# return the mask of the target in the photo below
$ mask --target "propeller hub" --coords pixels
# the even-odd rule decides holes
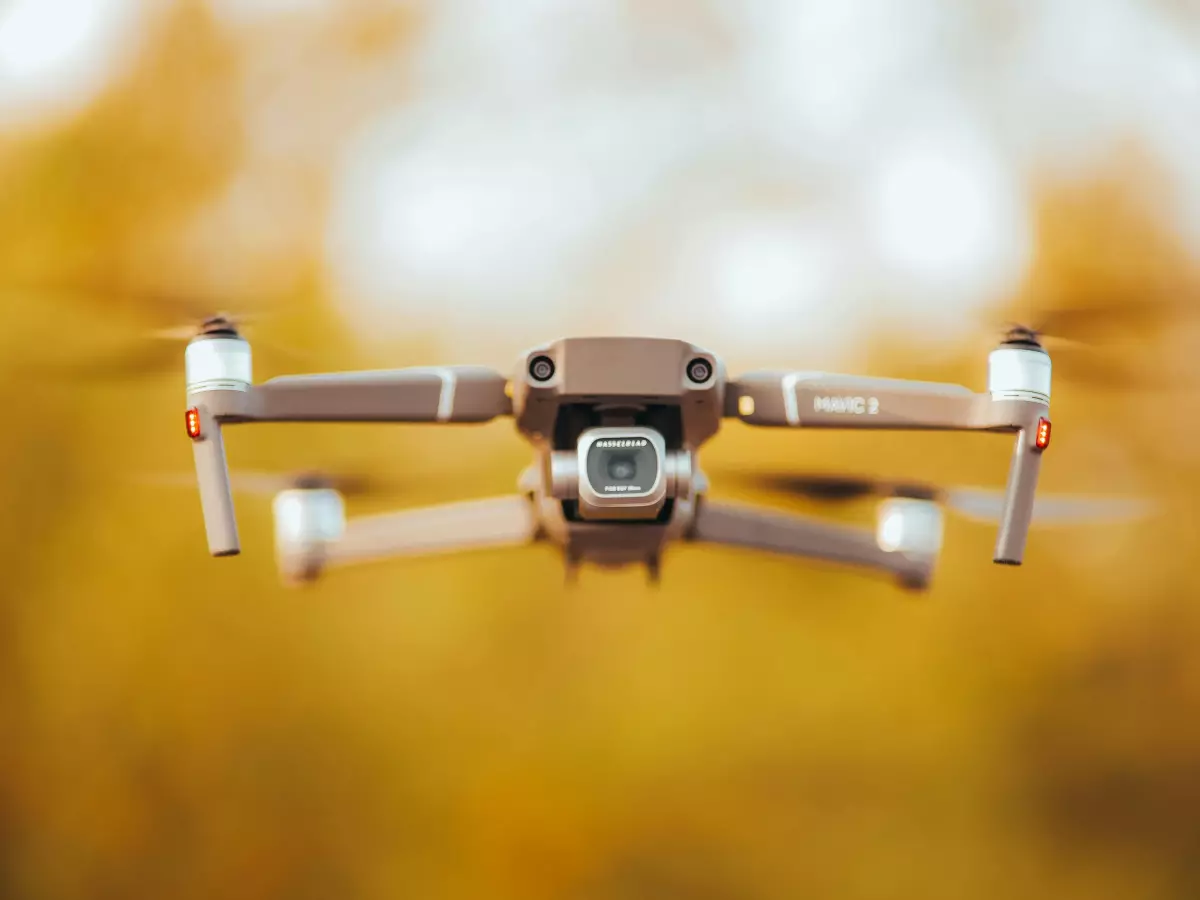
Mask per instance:
[[[239,335],[235,325],[231,319],[224,315],[215,315],[204,320],[199,329],[199,334],[203,336],[227,336],[238,337]]]
[[[1036,330],[1021,325],[1017,325],[1010,328],[1006,333],[1000,346],[1045,351],[1039,334]]]
[[[322,473],[316,472],[305,472],[296,476],[293,486],[296,489],[310,490],[325,489],[333,489],[335,486],[332,478]]]

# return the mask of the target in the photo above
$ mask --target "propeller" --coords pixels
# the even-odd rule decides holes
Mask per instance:
[[[1170,299],[1150,301],[1111,301],[1041,310],[1032,318],[1034,333],[1053,338],[1078,341],[1105,328],[1135,329],[1141,327],[1160,327],[1184,318],[1193,317],[1200,313],[1200,298],[1196,286],[1180,287],[1179,295]]]
[[[252,328],[255,359],[270,369],[294,370],[312,363],[315,356],[277,342],[257,327],[275,318],[281,307],[281,303],[254,304],[198,293],[179,294],[156,291],[119,290],[112,295],[115,308],[136,314],[136,319],[153,324],[124,333],[115,341],[105,336],[109,329],[99,328],[83,348],[62,349],[22,368],[30,374],[52,380],[91,383],[146,378],[183,370],[183,345],[199,334],[227,331],[239,333]],[[106,296],[103,290],[45,287],[21,289],[0,285],[0,297],[10,294],[47,300],[58,298],[77,303],[86,298],[94,306]],[[117,320],[128,317],[117,311]]]
[[[240,315],[235,318],[226,312],[205,316],[197,325],[180,325],[144,330],[131,340],[122,342],[117,349],[69,360],[44,360],[32,367],[38,375],[57,380],[101,382],[157,376],[177,371],[182,375],[184,345],[197,335],[227,332],[236,335],[266,319],[261,315]],[[252,345],[256,362],[264,362],[268,369],[297,369],[314,361],[313,355],[279,343],[255,333]]]
[[[1009,322],[1004,325],[1003,344],[1020,346],[1041,347],[1052,351],[1055,376],[1072,382],[1111,389],[1180,389],[1200,386],[1192,366],[1179,366],[1179,371],[1172,371],[1169,361],[1164,363],[1163,354],[1154,354],[1149,348],[1150,334],[1165,328],[1200,323],[1200,290],[1184,287],[1171,299],[1151,301],[1103,301],[1085,305],[1041,310],[1027,322]]]
[[[1027,337],[1043,344],[1047,342],[1068,346],[1088,346],[1095,343],[1098,335],[1115,330],[1126,333],[1136,333],[1142,330],[1152,330],[1189,321],[1200,321],[1200,290],[1191,289],[1172,299],[1150,302],[1111,302],[1053,308],[1039,311],[1025,321],[1004,323],[1015,338]]]
[[[334,489],[347,498],[371,496],[395,496],[409,492],[413,486],[391,478],[359,472],[333,472],[326,470],[310,470],[287,473],[243,470],[230,473],[231,486],[235,492],[257,496],[272,496],[284,490],[299,489]],[[138,475],[134,480],[139,486],[195,488],[197,483],[195,473],[172,472]]]
[[[147,338],[166,341],[179,341],[186,342],[199,335],[228,334],[239,334],[246,325],[252,326],[264,320],[263,313],[250,313],[234,314],[227,311],[218,311],[197,319],[200,324],[179,325],[150,330],[144,333]]]
[[[994,524],[1001,519],[1005,495],[1004,490],[973,487],[941,487],[915,481],[894,481],[862,476],[768,473],[740,473],[732,479],[756,487],[825,502],[844,502],[871,497],[916,499],[936,502],[965,519]],[[1090,495],[1050,495],[1036,497],[1033,521],[1042,525],[1085,524],[1136,520],[1152,515],[1158,505],[1146,498]]]

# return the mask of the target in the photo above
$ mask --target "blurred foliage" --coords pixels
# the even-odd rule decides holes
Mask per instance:
[[[795,898],[1194,898],[1200,886],[1200,676],[1197,545],[1197,401],[1191,393],[1116,392],[1087,378],[1063,381],[1056,397],[1056,441],[1043,475],[1047,490],[1140,489],[1160,495],[1169,512],[1151,524],[1037,533],[1023,569],[992,567],[990,529],[953,522],[933,594],[916,599],[854,572],[732,551],[684,548],[670,554],[662,588],[648,589],[640,573],[589,573],[570,591],[549,549],[400,562],[341,573],[301,593],[277,587],[266,504],[240,502],[246,554],[234,560],[208,560],[194,495],[132,486],[134,473],[188,469],[177,371],[167,368],[115,381],[44,382],[25,374],[49,355],[81,356],[177,317],[169,296],[208,289],[219,259],[189,243],[192,223],[230,186],[245,158],[239,115],[248,49],[223,32],[202,6],[182,4],[160,19],[132,71],[84,115],[42,133],[14,136],[0,148],[0,275],[8,326],[0,336],[0,396],[10,425],[0,433],[0,567],[0,893],[7,897],[188,897]],[[1162,277],[1194,278],[1193,264],[1135,198],[1142,183],[1120,169],[1112,182],[1046,188],[1035,273],[1003,317],[1023,317],[1029,303],[1162,302]],[[457,429],[266,427],[230,436],[235,466],[284,469],[317,464],[411,474],[412,505],[509,489],[525,454],[507,425]],[[995,484],[1006,469],[1009,442],[987,437],[757,433],[731,427],[711,448],[713,465],[791,465]],[[262,329],[311,351],[313,366],[369,365],[340,327],[313,252],[240,261],[234,287],[281,314]],[[879,373],[980,383],[983,354],[977,347],[913,354],[913,343],[878,337],[856,362]],[[1151,367],[1195,355],[1176,327],[1147,322],[1118,356]],[[436,361],[442,351],[419,342],[391,348],[407,362]],[[338,43],[352,55],[378,49],[357,39]],[[303,227],[320,234],[319,203]]]
[[[141,63],[116,87],[76,120],[48,133],[36,133],[6,142],[0,162],[0,265],[7,285],[42,282],[47,272],[54,273],[56,283],[107,293],[110,306],[128,297],[129,286],[155,270],[171,272],[173,278],[197,275],[195,264],[172,256],[168,244],[235,174],[241,155],[237,57],[202,6],[183,4],[167,19],[156,22]]]

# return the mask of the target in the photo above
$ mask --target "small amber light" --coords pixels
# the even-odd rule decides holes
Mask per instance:
[[[1051,437],[1051,424],[1049,420],[1043,417],[1039,419],[1036,431],[1034,445],[1036,450],[1041,451],[1045,450],[1049,445]]]
[[[186,417],[186,422],[187,434],[193,440],[201,438],[201,419],[199,410],[195,408],[187,410]]]
[[[753,397],[748,395],[743,395],[738,398],[738,411],[740,416],[744,417],[748,417],[753,415],[755,411],[755,402]]]

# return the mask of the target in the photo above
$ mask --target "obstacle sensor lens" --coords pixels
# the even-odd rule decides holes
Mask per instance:
[[[533,359],[529,366],[529,373],[534,380],[540,382],[545,382],[550,380],[555,374],[555,366],[553,361],[547,356],[540,356]]]
[[[687,373],[689,380],[697,384],[701,384],[705,383],[712,377],[713,371],[712,367],[709,362],[703,359],[698,358],[693,360],[688,364]]]

